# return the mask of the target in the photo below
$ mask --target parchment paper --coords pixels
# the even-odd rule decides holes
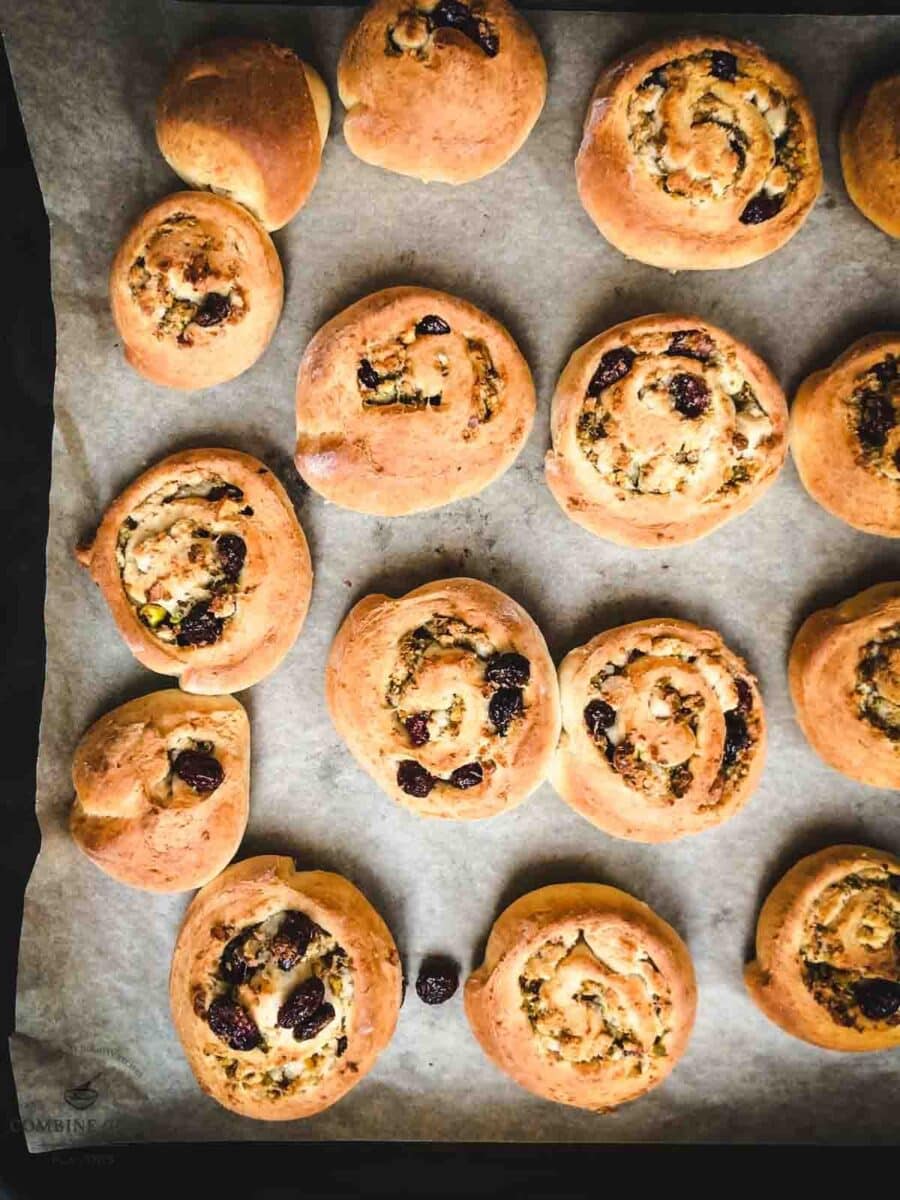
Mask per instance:
[[[900,18],[661,17],[562,13],[531,14],[551,68],[548,106],[527,145],[501,172],[458,190],[401,179],[357,162],[342,143],[338,102],[320,179],[308,205],[276,240],[286,268],[287,298],[279,331],[264,358],[238,381],[189,397],[152,386],[125,367],[106,303],[107,268],[119,240],[142,207],[180,186],[155,148],[151,108],[167,62],[185,41],[211,31],[258,30],[294,46],[322,70],[332,90],[339,45],[356,14],[349,10],[203,6],[146,0],[3,0],[8,50],[51,223],[58,354],[46,611],[48,661],[36,802],[44,841],[26,896],[13,1053],[22,1119],[32,1150],[132,1139],[489,1139],[593,1141],[799,1140],[888,1141],[897,1138],[898,1055],[836,1056],[787,1038],[752,1007],[740,979],[760,902],[776,879],[799,855],[840,839],[899,849],[900,809],[896,796],[849,782],[820,763],[793,722],[784,667],[792,633],[807,612],[900,572],[896,547],[832,520],[805,495],[791,466],[755,510],[695,545],[664,552],[625,551],[592,537],[565,518],[543,483],[551,388],[571,349],[618,320],[661,309],[697,311],[755,346],[789,388],[864,332],[898,326],[898,248],[853,209],[841,185],[836,149],[836,118],[855,79],[897,55]],[[152,897],[113,883],[79,854],[67,835],[70,753],[85,726],[112,706],[167,682],[138,666],[123,644],[97,591],[70,554],[113,496],[145,467],[178,447],[229,444],[264,458],[291,488],[315,558],[316,579],[309,621],[280,671],[241,697],[253,718],[252,818],[241,853],[292,852],[301,865],[340,870],[362,887],[393,928],[412,979],[425,952],[455,954],[465,971],[477,962],[494,915],[522,892],[549,882],[589,879],[620,885],[650,903],[688,939],[700,981],[699,1019],[686,1056],[667,1083],[647,1097],[605,1118],[550,1104],[522,1092],[484,1060],[464,1021],[461,997],[430,1010],[409,989],[396,1036],[370,1076],[337,1106],[309,1121],[257,1124],[228,1113],[197,1089],[169,1023],[166,982],[174,935],[189,896]],[[463,572],[505,588],[538,620],[557,658],[601,629],[631,619],[672,613],[717,627],[760,675],[772,731],[765,781],[744,811],[722,827],[668,846],[641,846],[604,836],[570,811],[546,784],[514,813],[480,823],[423,822],[393,803],[356,767],[331,726],[323,703],[323,668],[332,635],[352,602],[374,589],[398,594],[426,580]],[[601,65],[653,32],[694,27],[754,37],[797,70],[808,87],[820,128],[826,185],[809,222],[786,248],[748,269],[675,276],[627,261],[600,238],[577,202],[572,165],[587,99]],[[533,435],[515,467],[479,497],[427,515],[385,521],[342,511],[305,492],[291,469],[294,371],[308,338],[325,319],[371,289],[415,281],[465,295],[507,323],[534,369],[541,405]]]

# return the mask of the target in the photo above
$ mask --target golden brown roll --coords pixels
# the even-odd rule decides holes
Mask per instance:
[[[684,1052],[694,1022],[697,987],[689,951],[675,931],[642,902],[612,887],[574,882],[546,887],[525,895],[507,908],[494,924],[486,948],[484,963],[467,979],[464,1008],[474,1035],[492,1062],[527,1090],[553,1101],[602,1112],[645,1094],[668,1076]]]
[[[789,659],[789,683],[798,722],[808,741],[827,764],[853,779],[878,787],[900,788],[900,582],[874,586],[832,608],[821,609],[806,620],[795,637]]]
[[[557,384],[550,417],[553,448],[546,457],[546,480],[557,502],[573,520],[599,536],[624,545],[649,548],[694,541],[751,507],[774,482],[784,463],[787,447],[787,409],[783,392],[767,366],[749,348],[719,328],[694,316],[657,314],[616,325],[573,352]]]
[[[467,819],[493,816],[522,802],[545,778],[560,729],[558,690],[554,667],[539,629],[520,605],[498,590],[477,580],[460,578],[429,583],[396,600],[384,595],[370,595],[355,605],[336,634],[326,669],[326,697],[333,722],[355,758],[389,796],[423,816]]]
[[[398,952],[387,926],[360,891],[342,876],[322,871],[299,872],[291,859],[267,854],[231,866],[197,895],[189,907],[175,947],[170,978],[170,1001],[175,1028],[200,1087],[223,1106],[243,1116],[266,1120],[287,1120],[310,1116],[336,1103],[367,1074],[393,1035],[401,999],[401,968]]]
[[[306,482],[327,499],[354,510],[382,515],[399,515],[433,508],[480,491],[512,465],[530,432],[536,407],[530,369],[507,331],[486,313],[454,296],[422,287],[397,287],[369,295],[333,318],[311,340],[300,363],[296,393],[297,433],[296,467]]]
[[[113,318],[123,342],[126,361],[151,382],[186,390],[210,387],[231,379],[251,367],[267,347],[280,317],[283,298],[283,275],[278,255],[268,234],[246,209],[224,197],[202,192],[178,192],[153,205],[137,221],[120,246],[112,265],[109,285]]]
[[[892,237],[900,237],[900,99],[900,73],[894,73],[876,82],[856,95],[848,108],[842,123],[840,137],[840,155],[845,185],[852,200],[865,217]]]
[[[627,256],[669,270],[734,268],[753,262],[778,249],[796,233],[810,211],[821,188],[821,170],[814,119],[799,82],[756,45],[714,35],[694,35],[643,46],[610,65],[599,78],[589,105],[575,169],[581,202],[605,238]]]
[[[756,935],[756,959],[746,966],[745,979],[751,998],[768,1018],[794,1037],[831,1050],[859,1052],[900,1047],[900,860],[886,852],[855,845],[836,845],[804,858],[788,871],[766,899],[760,914]]]
[[[310,598],[313,574],[306,540],[287,494],[272,472],[252,456],[222,448],[184,451],[162,460],[129,485],[107,510],[91,544],[79,546],[75,554],[97,583],[130,650],[143,665],[162,674],[178,676],[183,691],[210,694],[238,691],[259,681],[276,668],[293,644],[303,624]]]
[[[506,0],[373,0],[346,41],[338,65],[338,92],[345,108],[344,137],[351,151],[365,162],[420,179],[458,184],[477,179],[500,167],[522,146],[541,112],[546,94],[546,68],[540,46],[531,28]]]
[[[668,841],[718,825],[740,809],[755,789],[765,761],[766,719],[757,683],[744,662],[728,649],[718,634],[679,619],[644,620],[603,632],[565,657],[559,671],[563,724],[562,735],[551,770],[551,782],[566,802],[594,825],[616,836],[644,842]]]
[[[292,51],[261,39],[226,37],[185,50],[174,63],[157,103],[156,134],[159,148],[173,170],[192,188],[207,189],[232,198],[249,210],[270,231],[285,225],[305,203],[316,180],[330,120],[330,97],[320,75]]]
[[[791,411],[791,448],[800,477],[809,494],[828,511],[857,529],[890,537],[900,537],[900,340],[898,332],[867,335],[850,346],[830,367],[812,374],[801,384]]]
[[[173,688],[143,696],[108,712],[88,729],[75,750],[72,772],[76,796],[70,816],[70,829],[77,844],[99,868],[124,884],[154,892],[176,892],[200,887],[218,874],[236,853],[247,823],[249,808],[250,731],[246,713],[240,703],[228,696],[190,696]]]

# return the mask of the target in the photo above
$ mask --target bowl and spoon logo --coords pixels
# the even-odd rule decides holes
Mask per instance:
[[[92,1085],[104,1073],[100,1071],[97,1075],[69,1089],[64,1092],[64,1100],[71,1107],[79,1111],[83,1111],[92,1107],[99,1097],[99,1093]]]

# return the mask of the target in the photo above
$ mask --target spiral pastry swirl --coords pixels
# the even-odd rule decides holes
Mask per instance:
[[[690,955],[680,937],[645,904],[614,888],[584,883],[548,886],[519,898],[496,920],[488,940],[484,962],[466,981],[465,1007],[470,1026],[486,1055],[520,1085],[548,1100],[602,1112],[636,1098],[662,1082],[682,1057],[692,1028],[696,1004],[696,987]]]
[[[767,367],[751,350],[720,329],[695,317],[661,314],[625,322],[602,333],[574,352],[558,381],[550,415],[553,446],[546,459],[546,478],[552,493],[569,517],[595,534],[621,544],[648,548],[694,541],[752,506],[776,479],[786,456],[787,408],[782,390]]]
[[[743,662],[727,648],[718,634],[680,620],[649,620],[626,625],[601,634],[568,654],[559,671],[563,722],[562,736],[551,770],[551,782],[568,804],[598,827],[616,836],[644,842],[668,841],[715,826],[730,817],[746,802],[758,782],[765,755],[766,721],[758,684]]]
[[[752,999],[767,1017],[793,1036],[827,1049],[856,1052],[900,1047],[900,860],[887,852],[855,845],[835,845],[801,860],[781,880],[767,898],[760,913],[756,936],[756,958],[746,967],[745,980]]]
[[[798,81],[756,46],[726,38],[695,36],[642,47],[608,67],[599,79],[589,106],[575,169],[582,203],[604,236],[628,257],[669,270],[739,267],[762,258],[784,244],[804,222],[821,188],[821,169],[813,116]]]
[[[356,759],[389,796],[424,816],[465,819],[491,816],[521,803],[544,779],[559,735],[559,704],[555,670],[540,631],[520,605],[496,589],[473,579],[450,579],[427,584],[397,600],[381,595],[367,596],[351,610],[334,640],[326,671],[326,696],[334,724]]]
[[[796,717],[808,741],[827,764],[853,779],[879,787],[900,789],[900,582],[874,586],[832,608],[813,613],[800,628],[792,646],[789,663],[789,681]]]

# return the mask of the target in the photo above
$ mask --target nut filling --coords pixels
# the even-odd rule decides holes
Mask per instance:
[[[852,391],[846,403],[846,416],[851,433],[858,447],[858,459],[862,466],[874,473],[900,482],[900,419],[897,414],[900,407],[900,359],[890,354],[857,377]]]
[[[857,670],[856,694],[860,716],[880,731],[893,742],[900,743],[900,624],[884,630],[878,640],[871,641],[863,647]]]
[[[765,454],[782,440],[750,384],[744,378],[735,352],[702,330],[686,329],[672,333],[654,332],[637,336],[627,345],[604,352],[589,382],[575,431],[580,449],[596,470],[621,496],[688,493],[709,504],[759,481],[771,470]]]
[[[807,150],[799,117],[788,98],[764,81],[757,65],[722,50],[711,50],[666,63],[648,74],[628,101],[629,141],[639,163],[665,193],[683,198],[695,205],[707,205],[736,194],[747,199],[738,220],[750,226],[772,219],[783,208],[807,169]]]
[[[186,213],[174,213],[151,234],[129,270],[128,282],[131,295],[144,314],[153,319],[157,339],[172,338],[182,347],[190,347],[198,336],[217,336],[221,330],[241,321],[248,310],[248,299],[238,283],[242,259],[241,250],[231,233],[221,234],[201,219]]]
[[[399,665],[390,677],[385,702],[394,712],[398,730],[409,745],[411,756],[398,762],[397,783],[407,793],[424,799],[438,785],[464,790],[480,785],[504,758],[503,742],[526,711],[526,694],[531,672],[529,660],[514,652],[499,652],[485,633],[455,618],[436,614],[426,623],[405,634],[398,645]],[[411,757],[414,750],[419,750],[418,760]]]
[[[574,940],[558,938],[547,941],[529,958],[519,979],[521,1006],[530,1023],[539,1052],[552,1061],[583,1065],[617,1062],[631,1075],[640,1076],[651,1069],[651,1059],[667,1057],[666,1043],[672,1007],[669,985],[649,955],[638,952],[626,971],[606,963],[580,931]]]
[[[422,3],[400,12],[396,24],[387,27],[385,53],[391,56],[407,54],[422,62],[428,62],[435,52],[435,39],[444,30],[454,30],[479,47],[488,58],[496,57],[500,48],[499,35],[484,14],[484,5],[479,3],[466,4],[458,0],[439,0],[433,4]]]
[[[472,413],[463,437],[473,437],[479,426],[489,421],[500,403],[502,383],[484,339],[454,333],[444,319],[435,314],[426,314],[395,337],[366,347],[365,356],[358,361],[357,382],[364,409],[385,410],[399,406],[406,410],[440,409],[445,402],[443,393],[451,373],[468,372],[466,391],[471,393]]]
[[[630,652],[622,651],[591,678],[592,697],[583,711],[585,726],[609,768],[652,803],[666,806],[681,802],[698,810],[716,806],[728,801],[749,770],[750,761],[760,735],[760,718],[753,706],[752,688],[745,678],[733,674],[719,653],[701,650],[675,637],[643,637]]]
[[[116,553],[123,587],[141,622],[161,641],[183,647],[208,645],[217,642],[235,615],[242,593],[241,581],[247,554],[247,544],[239,532],[253,516],[253,509],[244,503],[243,490],[218,476],[194,470],[169,483],[142,501],[127,517],[119,530]]]
[[[817,1003],[827,1010],[834,1023],[861,1031],[875,1024],[888,1027],[900,1025],[900,878],[877,867],[863,867],[823,889],[807,915],[800,958],[803,981]]]
[[[196,986],[193,997],[194,1012],[208,1023],[213,1038],[207,1050],[238,1089],[263,1090],[273,1099],[317,1086],[346,1052],[353,999],[353,962],[334,937],[297,910],[276,913],[261,923],[238,929],[216,926],[211,930],[213,938],[227,942],[219,959],[202,984]],[[241,1052],[256,1051],[252,1059],[240,1058]]]

